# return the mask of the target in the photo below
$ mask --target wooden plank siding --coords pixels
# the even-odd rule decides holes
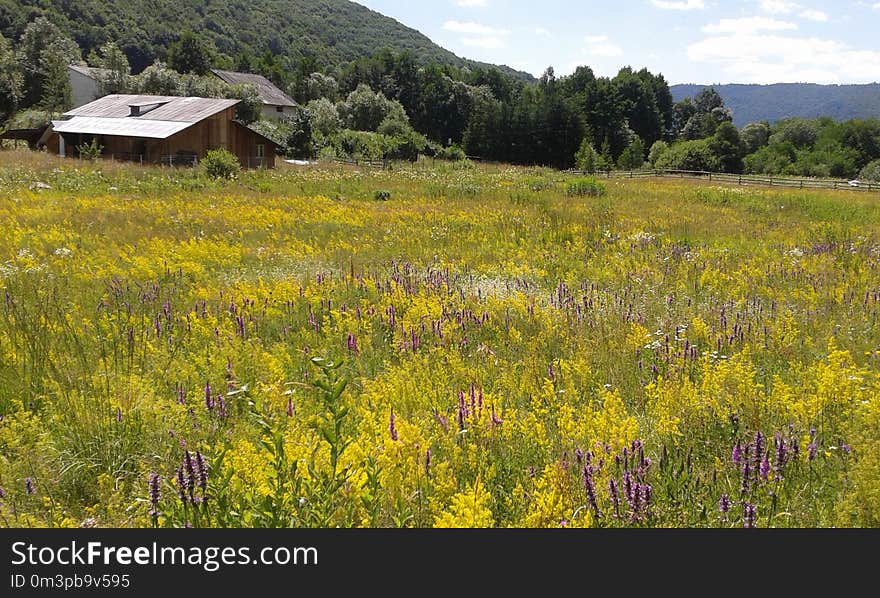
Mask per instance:
[[[275,168],[275,147],[274,143],[235,121],[235,107],[230,107],[209,117],[166,139],[151,139],[104,135],[98,136],[98,141],[103,147],[103,157],[108,158],[156,163],[186,165],[194,159],[201,161],[210,149],[225,148],[235,154],[244,168]],[[77,156],[77,146],[91,141],[92,135],[65,134],[66,154]],[[48,145],[49,151],[58,152],[57,133],[54,142]],[[258,145],[263,145],[263,158],[258,158]]]

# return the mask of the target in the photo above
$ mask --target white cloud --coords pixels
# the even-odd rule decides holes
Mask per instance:
[[[694,61],[719,65],[734,80],[745,83],[809,82],[826,83],[839,83],[843,81],[875,81],[880,70],[880,52],[857,50],[842,42],[812,37],[802,38],[752,32],[737,34],[712,36],[690,45],[688,49],[688,57]]]
[[[824,12],[820,10],[812,9],[805,9],[798,15],[801,17],[810,20],[818,22],[826,22],[829,20],[829,16]]]
[[[486,7],[488,4],[487,0],[456,0],[455,4],[460,7],[468,8],[477,7]]]
[[[507,35],[509,31],[474,22],[462,22],[453,20],[447,21],[442,25],[444,30],[452,31],[457,33],[483,36],[500,35]]]
[[[541,27],[537,27],[535,30],[535,34],[539,36],[550,36],[551,34],[549,30],[545,28]]]
[[[463,45],[471,47],[476,47],[488,49],[497,49],[506,47],[506,43],[502,38],[495,36],[490,36],[486,37],[467,37],[460,40]]]
[[[497,49],[506,47],[506,43],[505,38],[510,34],[509,30],[490,26],[474,22],[462,22],[461,21],[446,21],[443,25],[443,29],[464,35],[460,40],[463,45],[471,47],[477,47],[487,49]]]
[[[610,41],[607,35],[594,35],[590,36],[585,36],[584,39],[588,47],[588,53],[593,56],[606,57],[615,57],[623,54],[622,48]]]
[[[800,5],[794,2],[783,0],[762,0],[760,3],[762,11],[772,14],[790,14],[799,8],[800,8]]]
[[[721,19],[718,23],[706,25],[702,29],[703,32],[713,34],[744,34],[755,33],[759,31],[775,31],[794,30],[799,27],[794,23],[761,16],[754,17],[732,18]]]
[[[801,18],[817,22],[827,22],[829,19],[829,15],[823,11],[816,9],[807,7],[799,3],[786,0],[760,0],[760,7],[762,11],[771,14],[782,14],[787,15],[795,13]]]
[[[658,8],[666,10],[679,10],[683,11],[690,10],[700,10],[705,8],[705,4],[704,0],[651,0],[651,4]]]

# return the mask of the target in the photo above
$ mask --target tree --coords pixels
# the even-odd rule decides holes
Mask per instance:
[[[709,140],[700,140],[679,142],[670,146],[658,159],[654,167],[661,169],[717,172],[720,168],[720,164],[715,154],[711,149]]]
[[[669,144],[664,141],[656,141],[652,146],[649,152],[648,159],[649,162],[652,166],[656,166],[656,164],[661,155],[669,148]]]
[[[741,140],[738,129],[731,122],[724,122],[719,125],[714,136],[711,141],[709,147],[718,159],[722,171],[728,173],[741,173],[743,169]]]
[[[126,55],[115,43],[109,42],[101,46],[97,55],[93,56],[94,66],[108,70],[107,74],[101,77],[102,93],[107,94],[125,93],[131,91],[130,66]]]
[[[765,121],[753,122],[744,126],[740,133],[744,154],[750,154],[765,146],[769,141],[771,130],[769,123]]]
[[[339,85],[334,77],[315,72],[310,74],[305,83],[304,90],[304,96],[301,101],[307,102],[321,98],[326,98],[332,101],[336,101],[339,91]]]
[[[179,95],[180,79],[179,75],[171,69],[164,63],[157,61],[155,63],[143,71],[138,77],[136,87],[140,93],[152,95],[168,95],[170,96]]]
[[[18,45],[18,59],[23,76],[24,89],[21,106],[30,107],[41,103],[48,104],[57,109],[66,109],[70,97],[69,77],[66,66],[79,62],[81,58],[80,50],[76,43],[62,34],[60,29],[44,17],[39,17],[27,25]],[[46,94],[51,97],[44,98]]]
[[[191,31],[186,31],[168,48],[167,57],[168,65],[177,72],[186,74],[191,73],[199,75],[205,75],[210,71],[213,60],[213,51],[201,38]]]
[[[862,169],[859,175],[860,180],[871,182],[880,182],[880,159],[871,162]]]
[[[798,118],[792,118],[776,124],[776,130],[770,138],[770,144],[789,143],[800,149],[811,148],[816,144],[818,136],[818,127],[816,122],[810,119]]]
[[[301,107],[295,110],[293,114],[282,117],[281,122],[284,127],[286,132],[283,145],[285,155],[292,158],[308,158],[312,156],[313,150],[311,142],[312,138],[311,112],[307,109]]]
[[[618,166],[624,170],[636,170],[642,167],[644,163],[644,142],[637,136],[632,142],[622,153],[618,160]]]
[[[0,124],[15,112],[22,98],[24,81],[21,70],[8,41],[0,34]]]
[[[596,152],[593,148],[588,137],[584,137],[578,151],[575,156],[575,163],[577,169],[585,172],[592,173],[596,172],[597,168],[597,160],[598,156]]]
[[[376,131],[379,125],[390,112],[390,104],[386,97],[380,92],[374,92],[368,85],[361,84],[349,94],[345,101],[340,103],[338,107],[339,112],[348,127],[354,130],[365,131]]]
[[[308,103],[306,107],[311,115],[311,121],[313,133],[319,133],[324,136],[328,137],[338,132],[341,127],[341,120],[336,105],[326,98],[319,98]]]

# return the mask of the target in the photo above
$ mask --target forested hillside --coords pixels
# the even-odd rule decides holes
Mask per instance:
[[[435,44],[423,34],[379,13],[348,0],[154,0],[139,2],[128,0],[0,0],[0,33],[8,39],[18,39],[28,24],[38,16],[46,16],[81,47],[85,55],[109,41],[115,41],[125,52],[134,71],[139,72],[158,59],[165,59],[167,50],[183,31],[194,30],[214,47],[222,65],[233,68],[253,71],[261,60],[271,63],[278,62],[278,68],[293,71],[296,64],[306,58],[311,58],[323,68],[333,68],[386,47],[397,52],[408,51],[422,64],[446,64],[460,67],[480,64],[459,57]],[[532,76],[500,66],[507,73],[529,80]]]

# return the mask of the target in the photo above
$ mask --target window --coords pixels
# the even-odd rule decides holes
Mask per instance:
[[[257,144],[256,147],[256,157],[261,158],[263,158],[265,154],[264,148],[264,144]]]
[[[282,113],[284,112],[284,108],[281,106],[276,106],[276,112],[278,113]]]

